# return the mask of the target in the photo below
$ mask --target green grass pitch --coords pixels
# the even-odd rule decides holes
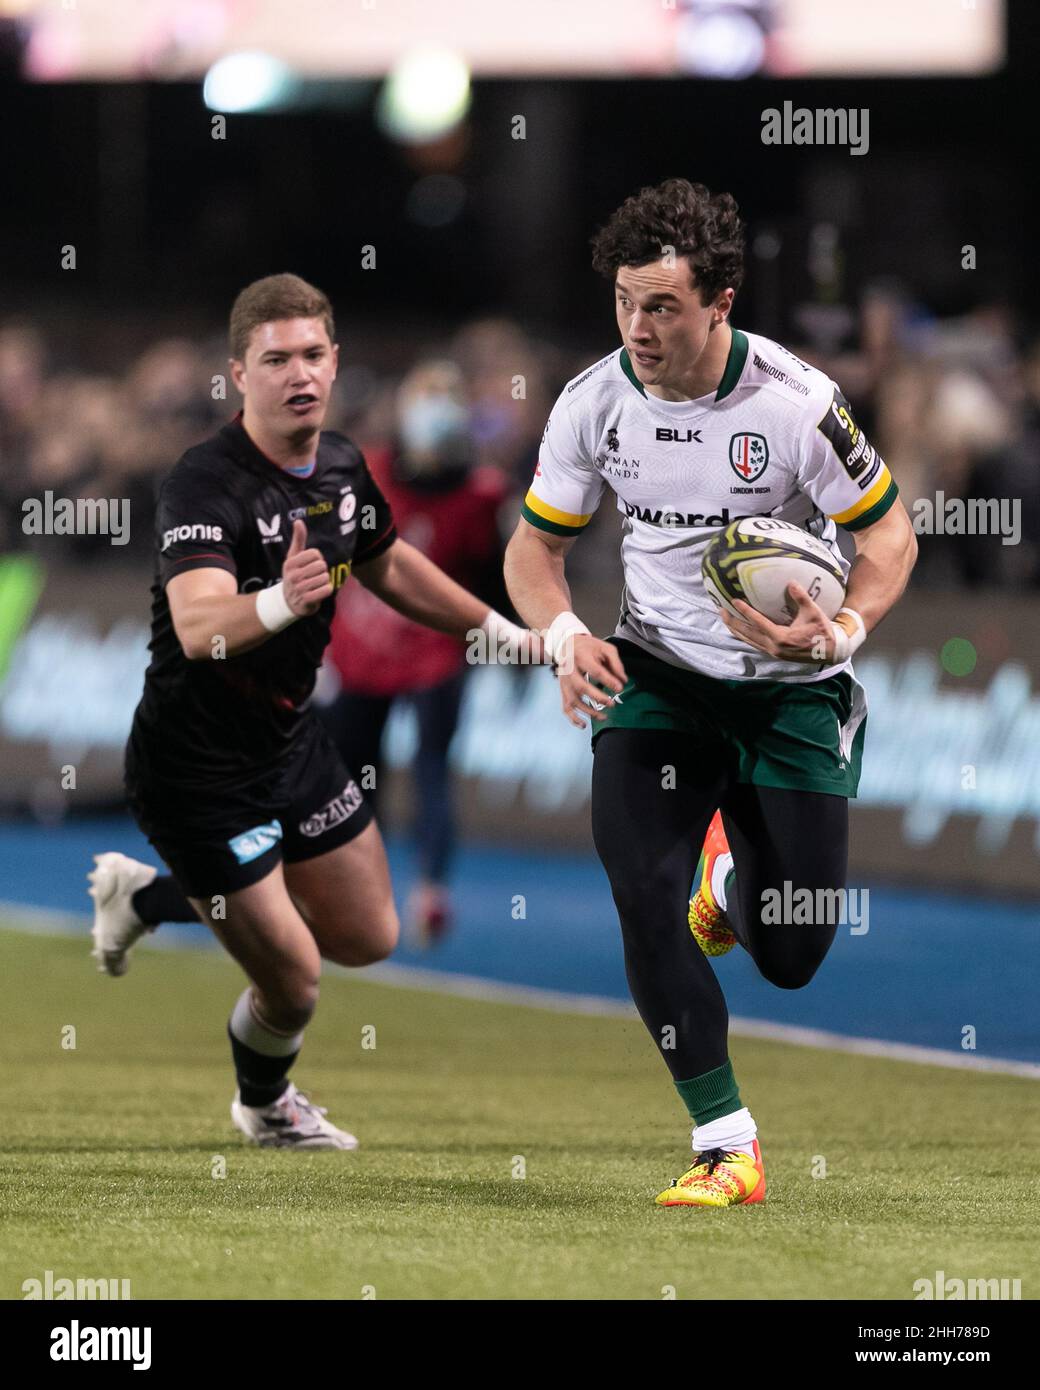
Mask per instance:
[[[138,1299],[282,1298],[711,1299],[911,1299],[916,1278],[1018,1277],[1027,1300],[1040,1290],[1040,1255],[1029,1215],[1037,1199],[1034,1157],[1039,1136],[1035,1081],[733,1039],[732,1053],[743,1099],[757,1119],[770,1188],[764,1205],[716,1211],[655,1209],[651,1198],[688,1164],[688,1125],[670,1080],[638,1020],[573,1015],[397,988],[338,973],[325,979],[319,1010],[293,1074],[299,1085],[362,1140],[357,1153],[271,1153],[246,1146],[227,1115],[234,1087],[224,1026],[243,977],[220,953],[140,949],[123,980],[98,976],[83,940],[0,930],[4,1031],[0,1295],[18,1300],[24,1280],[45,1277],[129,1279]],[[375,1027],[375,1049],[362,1047],[364,1027]]]

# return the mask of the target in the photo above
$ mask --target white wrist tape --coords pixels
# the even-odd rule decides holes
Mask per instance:
[[[545,648],[551,660],[555,662],[560,662],[562,650],[569,638],[579,634],[587,634],[591,631],[573,612],[564,611],[555,618],[546,631],[544,641]]]
[[[277,584],[259,591],[256,597],[256,609],[257,615],[264,627],[271,632],[278,632],[298,620],[299,616],[292,611],[284,596],[283,584],[280,580]]]
[[[864,623],[859,613],[849,607],[842,607],[835,616],[832,625],[835,639],[834,664],[846,662],[865,640],[867,634]],[[837,620],[843,615],[847,615],[847,621],[843,623]]]
[[[508,620],[494,610],[490,608],[481,625],[482,630],[504,641],[510,641],[516,644],[518,651],[522,648],[527,631]]]

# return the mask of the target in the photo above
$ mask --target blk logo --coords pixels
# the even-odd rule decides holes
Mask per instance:
[[[619,445],[618,432],[616,428],[608,428],[607,437],[607,448],[614,452],[619,452]]]
[[[656,428],[656,440],[664,442],[702,442],[700,430],[689,430],[681,431],[677,428],[660,427]]]

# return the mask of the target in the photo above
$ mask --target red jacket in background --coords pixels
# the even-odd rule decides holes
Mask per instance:
[[[417,548],[452,578],[496,607],[502,587],[502,548],[496,515],[509,490],[505,477],[492,467],[480,467],[460,476],[403,481],[394,474],[392,448],[366,448],[365,457],[373,477],[390,504],[399,537]],[[347,691],[376,696],[390,696],[436,685],[457,672],[464,664],[466,646],[462,640],[417,624],[392,609],[358,583],[348,583],[340,591],[327,655]]]

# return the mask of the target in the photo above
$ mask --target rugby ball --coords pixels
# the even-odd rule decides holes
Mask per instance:
[[[702,559],[702,575],[706,591],[713,603],[739,617],[732,601],[740,599],[777,624],[790,625],[796,613],[796,606],[786,593],[787,585],[793,581],[802,585],[827,616],[832,619],[844,602],[845,582],[840,564],[826,544],[797,525],[767,516],[742,517],[728,524],[708,545]]]

